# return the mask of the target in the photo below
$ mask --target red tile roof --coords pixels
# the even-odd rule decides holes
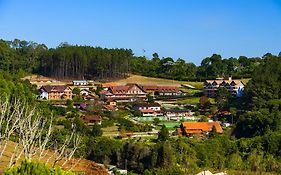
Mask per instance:
[[[147,92],[151,91],[158,92],[179,92],[179,90],[177,86],[166,86],[150,85],[142,85],[143,90]]]
[[[111,86],[110,88],[113,94],[122,94],[127,93],[128,89],[129,91],[130,86]]]
[[[158,88],[158,86],[156,85],[143,85],[141,86],[144,91],[147,92],[152,91],[152,92],[157,90]]]
[[[221,128],[220,122],[182,122],[182,124],[181,124],[184,128],[184,130],[187,134],[192,133],[196,133],[209,132],[211,131],[213,126],[215,126],[217,133],[223,133],[222,126]]]
[[[179,92],[179,91],[178,87],[172,86],[158,86],[157,91],[158,92]]]
[[[49,93],[50,92],[54,91],[61,92],[65,91],[68,87],[63,85],[59,85],[53,86],[47,85],[49,86],[43,86],[39,89],[44,89],[45,91]]]
[[[128,92],[129,90],[135,86],[136,86],[142,91],[143,91],[142,87],[141,87],[137,84],[125,84],[127,85],[119,86],[113,86],[109,87],[109,88],[113,94],[124,94]]]

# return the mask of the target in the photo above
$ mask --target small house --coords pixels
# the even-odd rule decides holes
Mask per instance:
[[[101,116],[83,116],[82,121],[86,124],[88,125],[101,124],[102,118],[101,120]]]
[[[118,105],[117,104],[116,100],[110,99],[109,99],[106,101],[107,105],[114,106]]]

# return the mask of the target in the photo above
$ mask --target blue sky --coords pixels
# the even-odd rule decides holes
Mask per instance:
[[[232,57],[237,57],[241,55],[250,56],[261,56],[268,52],[278,54],[281,50],[281,0],[74,0],[50,0],[46,1],[36,0],[0,0],[0,38],[7,40],[11,40],[15,38],[34,41],[40,43],[44,43],[49,47],[56,47],[60,43],[66,41],[72,44],[97,46],[113,48],[131,48],[136,55],[144,55],[151,57],[152,53],[156,52],[162,57],[182,58],[189,62],[200,64],[202,59],[215,53],[221,54],[225,58]]]

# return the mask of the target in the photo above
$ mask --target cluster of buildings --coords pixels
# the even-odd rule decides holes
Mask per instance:
[[[192,110],[181,108],[162,108],[160,104],[158,103],[152,102],[154,103],[138,103],[133,106],[133,110],[138,111],[142,117],[164,117],[168,120],[172,120],[179,121],[183,118],[190,120],[196,120],[196,118],[192,115],[195,113],[190,111]]]
[[[152,85],[132,84],[127,84],[123,85],[114,85],[104,86],[102,91],[100,91],[100,96],[99,100],[104,103],[104,106],[107,110],[116,107],[117,103],[132,102],[136,105],[132,106],[132,110],[137,111],[143,117],[164,117],[168,120],[172,120],[179,121],[183,118],[190,120],[196,120],[194,114],[191,110],[182,108],[162,108],[160,104],[155,102],[151,103],[148,102],[148,95],[154,97],[177,97],[184,96],[187,94],[180,90],[179,86]],[[233,80],[230,78],[228,79],[206,80],[203,86],[204,95],[211,97],[215,97],[219,88],[225,88],[234,97],[241,97],[243,94],[245,84],[239,80]],[[182,122],[180,126],[176,131],[180,135],[191,137],[195,135],[207,135],[214,128],[216,129],[217,133],[222,134],[223,131],[220,122]],[[72,89],[68,86],[60,85],[51,86],[50,84],[46,86],[43,86],[39,89],[40,93],[40,98],[48,100],[72,99],[73,95]],[[91,93],[89,90],[89,82],[82,80],[75,80],[72,85],[80,88],[81,93],[85,98],[85,100],[91,99]],[[85,116],[81,119],[89,125],[101,122],[101,116]]]
[[[100,98],[105,101],[127,102],[143,101],[147,101],[147,95],[156,96],[168,97],[175,96],[183,96],[187,94],[183,92],[176,86],[161,86],[153,85],[155,86],[150,85],[130,84],[125,85],[120,85],[105,87],[100,93]],[[49,100],[70,99],[72,98],[72,90],[69,86],[61,85],[47,85],[43,86],[39,89],[40,93],[40,98]],[[73,81],[73,86],[79,86],[79,88],[84,95],[89,95],[89,89],[87,86],[89,82],[82,80]]]
[[[125,85],[121,85],[105,87],[103,91],[100,92],[101,99],[106,100],[114,100],[118,102],[128,102],[143,101],[147,101],[147,95],[149,94],[152,96],[179,96],[183,96],[187,94],[183,92],[176,86],[161,86],[153,85],[155,86],[149,85],[131,84],[127,84]]]
[[[73,95],[73,91],[72,93],[73,88],[78,87],[80,90],[80,94],[84,96],[86,100],[89,99],[87,100],[94,98],[89,94],[91,94],[90,87],[93,88],[93,86],[89,86],[89,83],[91,83],[91,81],[83,80],[75,80],[73,81],[72,82],[72,86],[60,85],[44,85],[40,87],[39,92],[40,93],[39,97],[40,99],[53,100],[63,100],[72,99]]]

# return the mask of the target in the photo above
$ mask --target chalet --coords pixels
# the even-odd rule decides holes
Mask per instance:
[[[74,86],[87,86],[88,85],[88,81],[86,80],[73,80],[72,82]]]
[[[51,100],[68,99],[72,99],[72,91],[69,87],[61,85],[51,86],[47,85],[49,86],[43,86],[39,89],[40,93],[40,98],[43,99]]]
[[[135,110],[140,112],[143,117],[150,117],[163,116],[163,113],[161,109],[161,105],[158,103],[138,103],[140,104],[136,104],[133,108]]]
[[[146,94],[147,94],[139,85],[135,84],[126,84],[128,85],[111,86],[106,90],[100,92],[100,95],[102,99],[107,100],[112,99],[110,100],[115,100],[118,102],[127,102],[142,101],[146,101],[147,99]]]
[[[222,87],[227,89],[233,97],[241,97],[243,94],[245,84],[240,80],[232,80],[231,76],[228,80],[222,79],[210,80],[206,80],[204,84],[204,94],[209,97],[215,97],[217,92],[218,88]]]
[[[222,128],[220,124],[221,123],[217,121],[215,122],[182,122],[179,128],[177,128],[177,131],[179,135],[187,136],[189,137],[195,135],[207,135],[212,129],[214,126],[216,129],[217,133],[222,134],[223,132]]]
[[[82,121],[88,125],[101,124],[102,119],[101,118],[100,116],[83,116]]]

